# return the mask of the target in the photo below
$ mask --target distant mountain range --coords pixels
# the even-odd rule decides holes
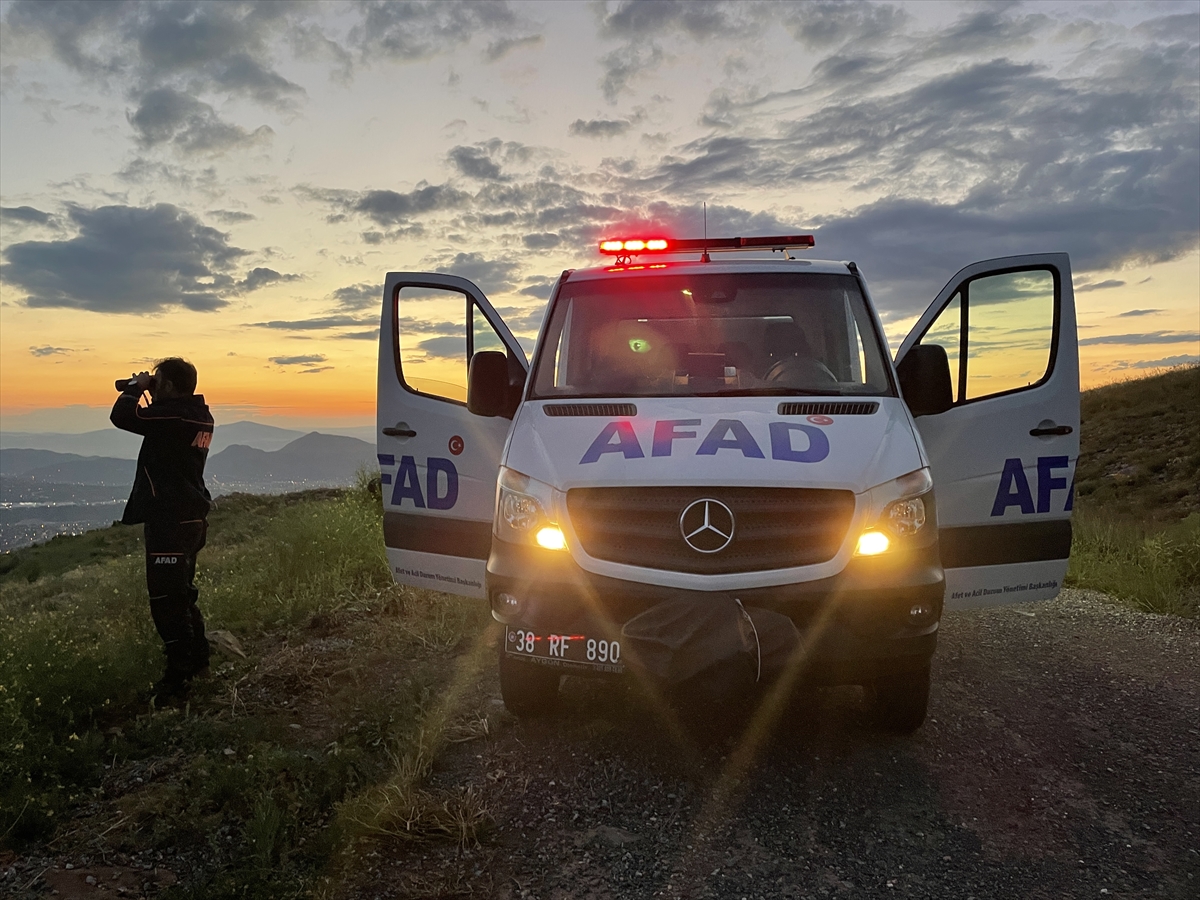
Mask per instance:
[[[289,441],[278,449],[268,450],[234,443],[209,456],[205,476],[211,490],[226,488],[274,492],[308,484],[350,484],[359,468],[377,468],[375,445],[353,437],[312,432]],[[9,494],[26,493],[21,489],[59,485],[97,485],[127,487],[133,483],[135,460],[100,456],[90,456],[39,449],[0,449],[0,477],[4,478],[4,500],[11,502]]]
[[[134,477],[140,437],[114,429],[79,435],[24,435],[6,432],[0,451],[0,550],[8,550],[65,533],[72,534],[107,525],[120,517]],[[359,429],[370,441],[342,434],[305,433],[247,422],[217,427],[205,472],[205,482],[214,496],[236,492],[264,494],[352,484],[359,469],[378,472],[373,427]],[[24,438],[28,444],[50,444],[54,447],[22,447],[13,445]]]
[[[20,449],[52,451],[61,454],[128,459],[135,459],[142,439],[137,435],[114,428],[109,428],[78,434],[44,433],[0,431],[0,450],[5,451]],[[217,424],[210,450],[215,454],[232,445],[239,444],[265,451],[277,451],[306,434],[305,431],[282,428],[246,421],[227,424]],[[345,435],[373,444],[376,438],[374,425],[344,428],[326,428],[323,433],[331,435]]]

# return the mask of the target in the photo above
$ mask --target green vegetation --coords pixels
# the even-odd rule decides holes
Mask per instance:
[[[1082,396],[1081,453],[1075,480],[1074,537],[1068,584],[1100,590],[1146,611],[1200,616],[1200,367],[1192,365],[1087,391]]]
[[[210,519],[209,542],[200,559],[201,602],[210,629],[227,629],[238,638],[248,657],[214,656],[214,676],[195,682],[188,702],[159,709],[148,698],[147,688],[161,672],[162,657],[145,598],[140,528],[115,527],[10,554],[0,575],[0,845],[29,851],[52,837],[59,853],[103,833],[107,852],[130,857],[169,847],[192,847],[208,863],[204,879],[168,889],[168,896],[218,898],[308,896],[376,840],[443,839],[470,844],[489,818],[478,796],[443,795],[426,784],[434,756],[446,740],[470,740],[488,732],[476,690],[492,634],[484,605],[392,585],[383,549],[380,502],[365,483],[350,491],[318,491],[282,497],[223,497]]]
[[[490,823],[486,800],[477,790],[443,791],[431,785],[434,761],[447,743],[477,739],[490,733],[480,673],[490,666],[495,634],[483,605],[392,585],[383,548],[379,497],[364,476],[356,489],[267,497],[238,495],[222,498],[212,515],[199,575],[208,627],[233,632],[247,655],[215,657],[213,677],[196,683],[187,703],[157,709],[146,693],[163,663],[145,598],[140,528],[117,526],[0,556],[0,845],[35,852],[52,839],[56,855],[82,849],[131,858],[171,847],[193,847],[198,875],[168,889],[164,896],[182,898],[337,896],[344,879],[379,842],[441,840],[469,846]],[[1200,369],[1192,367],[1087,392],[1083,399],[1083,448],[1076,479],[1076,527],[1069,583],[1103,590],[1142,609],[1195,616],[1200,612]]]

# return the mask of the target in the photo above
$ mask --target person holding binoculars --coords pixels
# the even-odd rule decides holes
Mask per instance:
[[[144,371],[115,383],[119,394],[109,418],[116,427],[143,436],[134,483],[121,520],[123,524],[144,524],[147,587],[152,618],[165,647],[166,671],[153,688],[153,696],[164,699],[185,694],[192,678],[208,670],[209,648],[194,582],[197,555],[205,542],[211,498],[202,478],[215,423],[202,395],[195,394],[197,375],[195,367],[182,358],[167,358],[156,363],[153,374]],[[140,405],[141,396],[149,392],[150,404]]]

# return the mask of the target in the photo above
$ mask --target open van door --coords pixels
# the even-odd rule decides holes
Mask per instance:
[[[966,267],[951,279],[902,344],[896,356],[902,389],[913,413],[932,468],[948,609],[1050,599],[1060,592],[1070,553],[1075,468],[1079,452],[1080,403],[1077,332],[1069,258],[1065,253],[998,258]]]
[[[482,292],[471,282],[461,277],[427,273],[389,273],[385,281],[379,347],[377,410],[377,443],[383,495],[385,546],[394,579],[399,583],[484,599],[486,562],[489,553],[499,462],[511,419],[476,415],[467,410],[467,376],[472,357],[481,350],[500,351],[507,355],[509,385],[516,391],[524,384],[528,366],[524,352]]]

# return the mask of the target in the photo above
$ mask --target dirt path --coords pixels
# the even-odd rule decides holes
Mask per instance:
[[[483,784],[497,824],[480,847],[463,852],[431,844],[385,847],[344,891],[350,897],[628,898],[941,897],[969,898],[1200,897],[1200,622],[1137,614],[1068,590],[1053,603],[947,615],[937,656],[930,720],[908,739],[882,735],[869,728],[860,691],[849,689],[811,693],[793,702],[772,734],[752,729],[724,738],[716,721],[703,742],[681,734],[649,705],[600,682],[567,681],[565,712],[549,721],[519,722],[501,712],[493,674],[488,688],[493,737],[447,750],[433,781],[438,785]]]

